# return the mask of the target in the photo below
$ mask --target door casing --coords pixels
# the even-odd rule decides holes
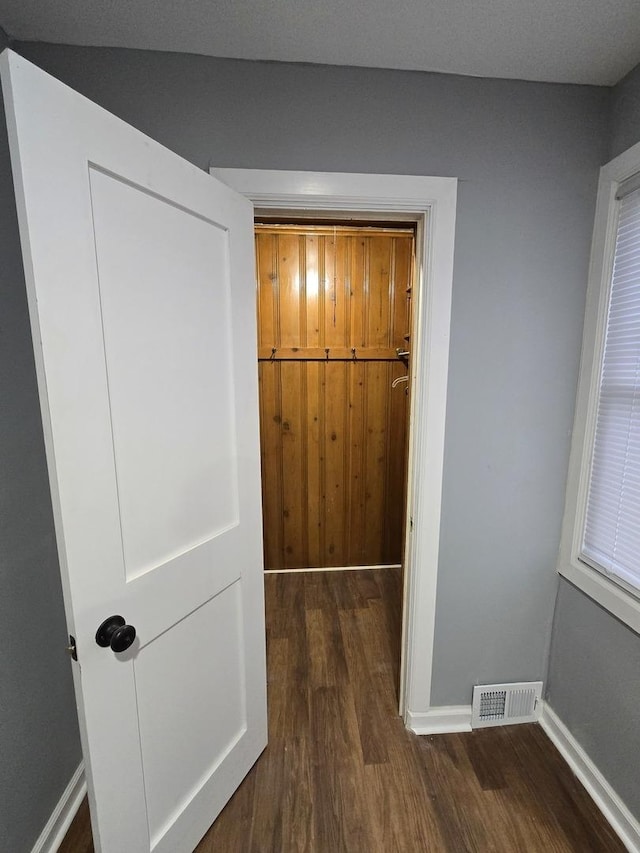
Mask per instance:
[[[329,216],[348,221],[351,215],[356,219],[416,221],[416,274],[412,342],[411,411],[409,421],[409,457],[402,644],[399,708],[406,726],[420,735],[433,732],[431,698],[442,492],[457,189],[457,178],[419,176],[210,168],[210,173],[250,199],[259,215]]]

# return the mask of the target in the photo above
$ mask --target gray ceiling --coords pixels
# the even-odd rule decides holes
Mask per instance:
[[[613,85],[640,61],[640,0],[320,0],[127,0],[0,0],[0,24],[15,39],[188,52],[215,56],[439,71],[460,74],[548,81]]]

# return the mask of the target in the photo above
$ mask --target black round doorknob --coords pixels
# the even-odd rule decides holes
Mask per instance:
[[[97,644],[102,647],[110,647],[115,652],[122,652],[128,649],[134,641],[136,636],[136,631],[134,627],[126,624],[125,619],[119,615],[115,615],[105,620],[99,627],[96,633],[95,639]]]

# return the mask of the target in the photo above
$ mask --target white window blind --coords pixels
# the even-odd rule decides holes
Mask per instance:
[[[585,561],[640,590],[640,189],[634,189],[620,199],[616,243],[603,360],[601,370],[595,434],[582,549],[582,556]]]

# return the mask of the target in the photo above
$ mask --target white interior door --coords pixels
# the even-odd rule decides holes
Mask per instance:
[[[191,852],[267,743],[252,207],[248,201],[8,50],[0,60],[7,113],[50,478],[68,625],[77,643],[78,663],[73,665],[96,849],[108,853]],[[96,629],[114,614],[136,629],[131,647],[119,653],[96,643]],[[110,635],[114,647],[126,646],[133,634],[127,627]]]

